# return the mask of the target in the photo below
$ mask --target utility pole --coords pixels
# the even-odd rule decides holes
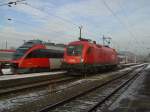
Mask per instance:
[[[6,50],[7,48],[7,39],[6,41]]]
[[[84,27],[80,26],[79,27],[80,32],[79,35],[79,41],[82,37],[82,28]]]
[[[3,49],[3,41],[2,44],[1,49]]]
[[[102,38],[103,40],[103,45],[105,45],[105,39],[104,34]]]

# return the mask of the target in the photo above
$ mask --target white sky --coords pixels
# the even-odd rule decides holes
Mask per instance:
[[[9,47],[13,46],[17,47],[23,43],[23,40],[40,39],[46,41],[50,40],[50,41],[58,43],[67,43],[71,41],[77,40],[79,36],[79,31],[78,26],[83,25],[83,37],[95,40],[99,43],[102,43],[102,36],[104,35],[112,38],[112,46],[119,50],[126,50],[134,52],[140,54],[145,54],[149,53],[150,49],[150,30],[149,32],[150,26],[150,0],[26,0],[25,4],[17,4],[16,6],[8,7],[7,5],[3,6],[0,6],[0,48],[5,48],[6,39]],[[16,1],[14,0],[0,0],[0,4],[6,3],[9,1]],[[9,18],[13,19],[10,21],[7,19]]]

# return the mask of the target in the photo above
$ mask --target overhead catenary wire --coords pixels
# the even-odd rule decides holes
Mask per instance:
[[[37,30],[39,29],[35,29],[35,31],[33,27],[32,30],[34,32],[30,33],[26,33],[28,34],[24,33],[12,32],[10,32],[11,35],[15,35],[27,37],[38,38],[36,37],[40,38],[44,37],[43,36],[47,38],[48,37],[49,37],[48,33],[50,32],[48,31],[57,31],[53,29],[51,30],[47,30],[44,28],[42,28],[43,31],[40,30],[42,29]],[[12,18],[10,19],[11,18],[7,19],[11,22],[12,20],[14,24],[14,21],[16,24],[16,21],[18,25],[18,23],[21,24],[19,23],[32,26],[32,24],[27,23],[29,22],[23,22],[25,21],[17,20]],[[19,38],[21,37],[19,37],[15,39],[18,39],[23,40]],[[69,35],[73,37],[73,35],[69,34]],[[10,38],[10,36],[7,36],[7,38]],[[0,35],[4,36],[1,34],[0,34]],[[45,31],[47,32],[42,32]]]
[[[134,37],[134,35],[132,31],[130,31],[130,30],[124,22],[118,17],[108,5],[104,0],[102,0],[107,8],[108,10],[109,8],[109,12],[110,10],[112,14],[117,18],[118,18],[118,19],[120,22],[127,30],[132,37]],[[49,16],[52,16],[57,18],[68,23],[70,23],[75,26],[77,27],[80,26],[70,20],[56,15],[52,13],[48,12],[45,13],[48,13]],[[22,3],[22,1],[27,1],[25,0],[17,0],[13,2],[8,2],[7,5],[10,4],[15,4],[16,2],[19,3],[20,2],[22,4],[27,5],[35,9],[39,10],[43,12],[46,12],[44,10],[33,6],[33,5],[28,4],[30,3]],[[5,4],[6,6],[6,3]],[[135,41],[136,43],[136,40]]]
[[[50,12],[44,12],[46,11],[40,8],[35,7],[32,5],[26,2],[27,3],[21,3],[28,6],[32,8],[40,11],[46,13],[50,16],[56,17],[57,18],[68,23],[70,23],[75,26],[78,27],[79,25],[75,23],[68,19],[61,17]]]
[[[1,1],[0,6],[6,6],[6,5],[10,7],[12,7],[12,5],[17,5],[17,4],[22,2],[27,0],[17,0],[15,1],[10,1],[3,3]]]
[[[21,3],[28,6],[39,11],[46,13],[50,16],[52,16],[58,18],[58,19],[67,23],[69,23],[76,27],[77,29],[80,25],[77,24],[68,19],[64,18],[49,12],[50,13],[46,12],[44,12],[46,11],[40,8],[35,7],[32,5],[28,3]],[[91,32],[85,31],[89,34],[88,35],[93,37],[93,34],[89,33]]]
[[[144,51],[144,49],[139,43],[136,39],[134,34],[133,33],[123,21],[119,18],[109,6],[105,1],[106,0],[101,0],[105,6],[109,11],[119,22],[124,28],[125,26],[126,31],[130,34],[131,37],[138,46],[140,45],[140,46]]]
[[[123,9],[123,6],[121,6],[119,5],[120,9],[122,9],[122,12],[124,14],[124,16],[126,16],[126,19],[125,19],[126,21],[125,22],[127,23],[127,26],[132,27],[130,24],[127,16],[125,10]],[[132,39],[133,39],[133,41],[136,41],[137,44],[139,45],[139,44],[142,43],[143,46],[143,43],[144,42],[143,39],[142,40],[140,40],[141,42],[139,43],[139,41],[136,40],[136,39],[134,38],[135,37],[135,33],[132,31],[132,33],[133,33],[134,37]],[[134,10],[135,11],[144,7],[143,6],[141,8],[137,8]],[[143,47],[142,47],[144,49]],[[130,29],[131,30],[131,29]],[[143,37],[143,36],[142,37]],[[134,40],[135,39],[135,40]]]
[[[25,0],[18,0],[16,1],[10,2],[2,4],[0,5],[4,5],[13,4],[15,3],[16,6],[16,3],[24,1],[27,1]],[[30,25],[30,24],[22,21],[21,20],[21,23],[19,19],[19,23],[27,24]],[[13,20],[11,19],[13,18],[8,18],[9,21]],[[23,4],[27,5],[27,3],[20,3]],[[57,15],[56,17],[58,17]],[[68,21],[67,19],[66,21]],[[28,3],[28,5],[29,5],[29,4]],[[31,5],[30,6],[31,8]],[[39,9],[38,8],[38,10],[39,10]],[[60,18],[59,17],[59,19],[60,19]],[[17,21],[18,23],[18,20]],[[36,33],[37,35],[37,32]]]
[[[130,35],[133,36],[133,34],[128,28],[126,24],[119,18],[109,6],[104,0],[101,0],[105,6],[111,13],[120,23],[123,27],[124,26]]]
[[[78,24],[72,22],[71,20],[63,18],[52,13],[45,12],[44,10],[33,6],[30,4],[26,2],[25,3],[22,1],[27,1],[25,0],[19,0],[15,1],[11,2],[12,1],[0,4],[0,6],[8,5],[13,4],[17,5],[15,4],[21,2],[22,2],[24,3],[20,3],[23,4],[35,9],[48,14],[50,16],[56,17],[57,18],[68,23],[70,23],[75,26],[77,27],[80,25],[76,25]]]
[[[92,37],[96,37],[93,35],[94,34],[86,30],[87,35]],[[79,28],[80,26],[84,27],[85,26],[74,23],[71,21],[71,23],[72,23],[77,27]],[[49,1],[52,5],[53,3]],[[67,10],[69,10],[68,8]],[[69,21],[70,21],[70,20],[69,19]],[[67,22],[67,21],[66,20],[66,22]]]
[[[48,16],[52,16],[58,18],[58,19],[67,23],[69,23],[77,28],[78,26],[79,28],[79,25],[75,23],[70,20],[59,16],[49,12],[50,13],[46,12],[44,12],[46,11],[40,8],[35,7],[32,5],[28,3],[23,3],[23,4],[28,6],[39,11],[43,12],[48,14]]]
[[[23,2],[27,0],[25,0],[18,0],[11,2],[11,1],[0,5],[4,6],[2,5],[9,5],[7,6],[14,4],[12,5],[16,5],[18,3],[26,5],[39,11],[46,13],[50,16],[56,17],[57,18],[62,21],[69,23],[76,27],[76,28],[80,26],[79,25],[75,23],[68,19],[62,17],[49,12],[44,12],[46,11],[40,8],[35,7],[32,5],[26,2]],[[91,33],[87,32],[89,34],[87,35],[92,35],[93,36]]]

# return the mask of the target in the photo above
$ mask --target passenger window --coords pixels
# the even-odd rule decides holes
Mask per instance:
[[[32,51],[32,52],[28,54],[26,58],[63,58],[64,53],[62,52],[52,50],[42,49],[37,49],[39,50]]]
[[[32,52],[28,54],[26,58],[32,58],[33,57],[33,53]]]
[[[36,50],[31,52],[27,55],[26,59],[27,58],[38,58],[42,57],[43,54],[39,51],[41,50]]]

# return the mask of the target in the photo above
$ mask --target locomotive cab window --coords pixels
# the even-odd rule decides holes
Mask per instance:
[[[82,53],[83,45],[69,45],[67,48],[67,54],[71,56],[80,56]]]

